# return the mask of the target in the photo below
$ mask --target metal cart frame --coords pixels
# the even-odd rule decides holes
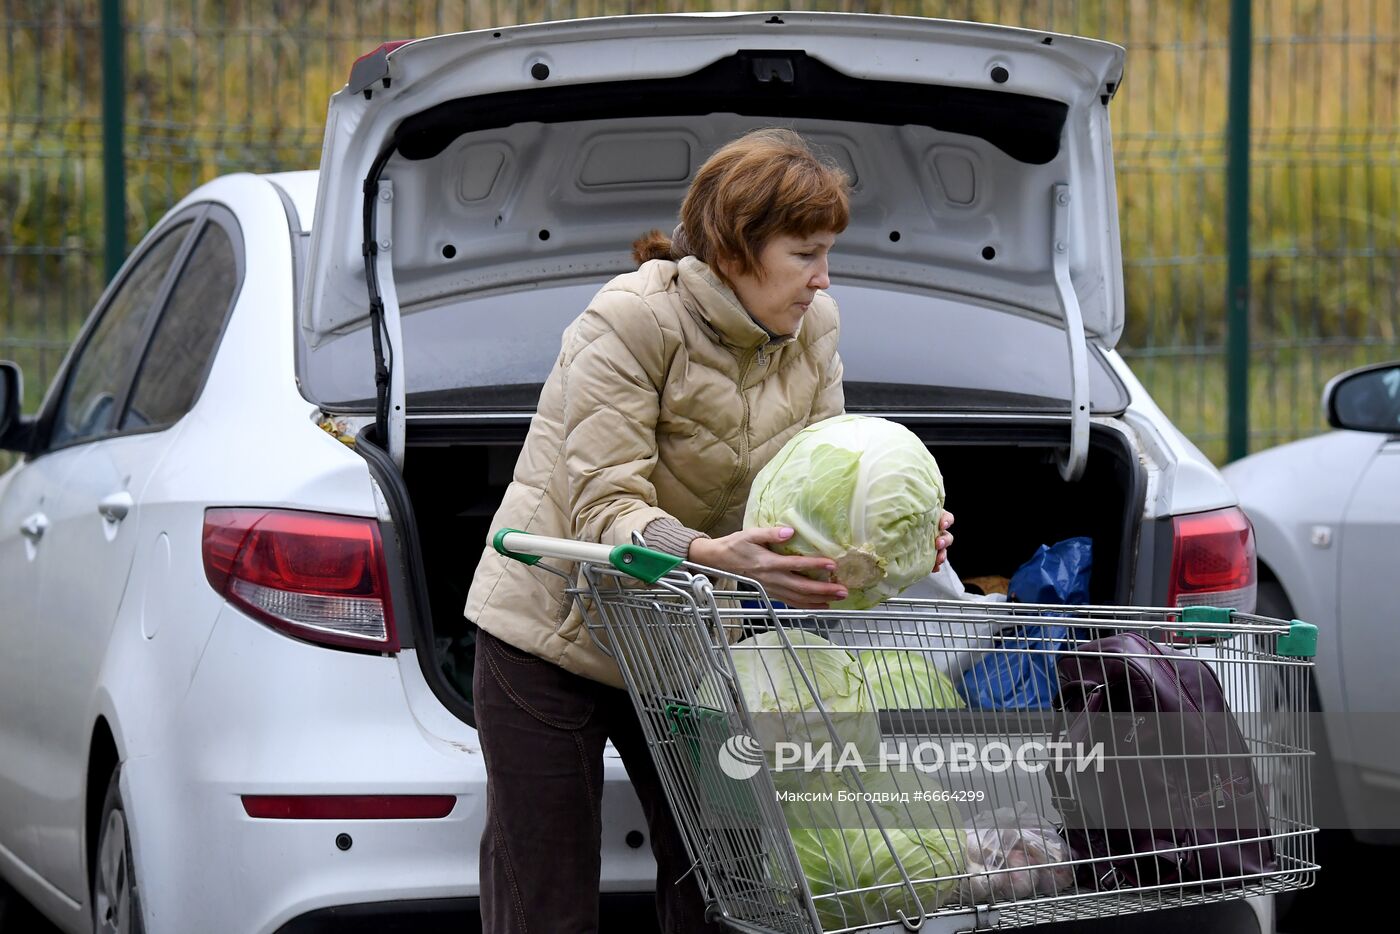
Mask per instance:
[[[1238,898],[1307,887],[1318,869],[1314,853],[1306,700],[1317,629],[1299,621],[1284,622],[1212,607],[1173,608],[1025,605],[894,599],[868,611],[794,611],[772,603],[759,583],[646,548],[641,542],[614,547],[500,530],[493,542],[500,553],[568,580],[588,630],[600,648],[617,661],[712,917],[754,934],[875,931],[965,932],[1122,914]],[[1267,799],[1259,822],[1230,812],[1217,770],[1215,782],[1187,790],[1207,804],[1208,819],[1233,834],[1227,841],[1182,846],[1179,858],[1188,860],[1216,847],[1268,846],[1273,862],[1261,871],[1107,888],[1082,881],[1105,876],[1104,864],[1150,855],[1143,851],[1077,858],[1047,827],[1072,806],[1063,780],[1065,751],[1038,741],[1058,736],[1066,717],[1052,709],[966,710],[949,694],[953,666],[998,655],[1050,665],[1066,655],[1092,658],[1092,639],[1109,632],[1134,632],[1209,664],[1246,743],[1210,760],[1246,759]],[[1098,758],[1114,768],[1177,769],[1184,776],[1204,754],[1188,748],[1122,749],[1117,744]],[[979,745],[984,758],[966,771],[930,778],[926,754],[945,744]],[[838,705],[824,696],[817,674],[841,665],[861,684]],[[1014,775],[1000,749],[1016,738],[1034,755],[1016,754]],[[1133,708],[1114,713],[1127,718],[1129,743],[1145,712]],[[1188,732],[1187,723],[1154,724],[1159,737]],[[895,740],[907,758],[889,769],[890,749]],[[878,737],[880,769],[870,770],[871,738]],[[763,711],[745,699],[771,689]],[[784,760],[806,750],[801,767],[786,770]],[[1064,635],[1056,641],[1026,637],[1047,629]],[[1029,842],[1046,844],[1028,864]],[[908,761],[911,739],[925,760]],[[976,804],[993,806],[969,821]],[[1003,840],[984,853],[980,840]]]

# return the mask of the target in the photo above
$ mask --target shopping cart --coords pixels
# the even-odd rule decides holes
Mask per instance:
[[[633,544],[614,547],[500,530],[493,541],[498,552],[567,579],[593,640],[617,661],[712,917],[750,932],[971,931],[1107,916],[1254,896],[1306,887],[1316,875],[1306,708],[1316,628],[1211,607],[1163,608],[1036,605],[896,599],[866,611],[802,611],[775,606],[758,583]],[[1091,718],[1057,696],[1011,709],[967,709],[958,681],[979,664],[1002,675],[1020,665],[1079,673],[1136,665],[1149,674]],[[1226,701],[1218,710],[1199,709],[1200,684],[1209,682]],[[1089,748],[1069,748],[1068,737],[1096,740]],[[1159,799],[1158,788],[1172,788],[1170,806]]]

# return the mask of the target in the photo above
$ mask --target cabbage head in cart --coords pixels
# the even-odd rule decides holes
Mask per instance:
[[[967,706],[948,677],[931,664],[923,652],[863,648],[850,651],[814,633],[796,628],[761,632],[730,646],[735,668],[735,684],[750,714],[770,768],[776,766],[778,742],[832,746],[831,765],[851,765],[849,759],[842,761],[846,746],[853,746],[860,763],[873,770],[880,766],[882,747],[878,710],[953,709]],[[703,704],[725,708],[718,682],[710,675],[698,687],[697,698]],[[837,734],[834,740],[820,709],[824,708]],[[775,780],[781,785],[784,775],[775,774]]]
[[[879,763],[881,741],[878,720],[862,667],[850,652],[813,633],[794,628],[784,631],[794,649],[787,651],[781,633],[771,630],[757,634],[731,646],[738,688],[753,719],[758,741],[767,754],[770,767],[776,764],[776,743],[784,742],[821,746],[832,742],[834,757],[839,757],[845,744],[853,744],[862,762]],[[815,701],[819,696],[836,729],[839,742],[834,742]],[[810,679],[816,694],[807,686]]]
[[[835,580],[847,587],[848,598],[830,605],[835,609],[868,609],[899,593],[928,574],[934,565],[939,522],[943,513],[944,483],[935,459],[918,437],[897,422],[877,417],[846,415],[820,421],[796,434],[756,476],[747,503],[743,527],[792,527],[796,534],[773,548],[783,554],[828,557],[836,564]]]
[[[958,816],[951,804],[934,801],[917,802],[912,795],[917,788],[932,790],[938,787],[931,779],[914,772],[892,773],[869,770],[860,773],[861,786],[880,803],[842,802],[821,803],[795,802],[783,805],[799,860],[813,896],[824,931],[860,924],[896,921],[899,910],[912,917],[918,912],[900,873],[900,865],[911,880],[923,911],[931,911],[957,899],[959,878],[967,864]],[[812,787],[858,789],[850,772],[825,774],[812,782]],[[895,791],[911,793],[908,804],[892,800]]]
[[[876,707],[882,710],[937,709],[962,709],[968,706],[950,679],[931,663],[927,654],[918,651],[893,649],[877,650],[861,650],[862,667]]]
[[[731,646],[739,688],[772,767],[778,740],[820,745],[831,740],[814,698],[819,696],[842,742],[854,744],[865,767],[806,771],[791,767],[773,772],[776,788],[789,794],[782,806],[804,874],[815,897],[819,914],[825,930],[895,919],[898,909],[913,915],[915,908],[898,869],[902,863],[926,911],[942,906],[957,895],[957,877],[966,871],[962,823],[953,805],[915,793],[939,788],[931,778],[916,771],[882,771],[876,697],[907,709],[916,698],[933,708],[962,705],[945,676],[932,667],[900,658],[911,653],[872,651],[865,667],[857,656],[811,632],[788,628],[789,652],[777,631],[764,632]]]
[[[738,688],[753,719],[759,743],[768,755],[769,766],[775,765],[776,744],[781,741],[819,746],[833,742],[833,764],[838,764],[845,744],[853,744],[861,762],[873,768],[880,763],[881,741],[878,710],[961,708],[967,706],[949,678],[931,664],[923,653],[901,650],[849,650],[813,633],[793,627],[785,631],[793,650],[785,649],[781,633],[772,630],[759,633],[731,646]],[[711,678],[700,688],[700,702],[721,708],[717,686]],[[815,701],[819,696],[839,737],[835,744]]]

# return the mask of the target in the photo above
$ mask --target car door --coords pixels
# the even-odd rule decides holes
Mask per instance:
[[[40,458],[18,462],[0,483],[0,751],[0,847],[31,867],[35,861],[35,843],[26,803],[39,777],[20,753],[22,737],[34,736],[33,712],[29,704],[30,673],[39,656],[39,645],[35,637],[36,606],[39,585],[38,561],[48,520],[44,512],[49,497],[63,486],[64,475],[72,464],[64,458]]]
[[[106,655],[118,641],[137,642],[154,634],[137,624],[127,630],[113,629],[136,554],[155,554],[151,543],[142,545],[143,490],[178,440],[182,418],[197,397],[240,281],[240,235],[230,212],[213,206],[200,208],[136,346],[121,360],[109,359],[99,363],[116,377],[107,384],[116,399],[98,437],[73,449],[74,465],[60,494],[52,499],[47,536],[50,553],[41,570],[37,602],[45,652],[30,694],[42,736],[37,755],[47,776],[46,793],[31,812],[41,872],[63,891],[76,899],[87,886],[80,843],[94,690]],[[83,423],[86,398],[77,392],[59,406],[56,425]]]
[[[69,579],[78,587],[92,582],[66,558],[54,522],[66,510],[65,497],[69,479],[93,438],[100,437],[111,417],[112,398],[122,384],[122,374],[139,343],[192,227],[192,217],[173,219],[145,241],[103,296],[58,375],[41,414],[40,431],[51,438],[18,466],[0,496],[0,589],[5,609],[0,631],[0,758],[0,841],[28,864],[37,869],[36,806],[48,796],[52,776],[43,711],[34,705],[34,690],[44,678],[61,676],[70,660],[60,660],[50,640],[56,628],[41,607],[39,593],[44,576],[54,577],[51,565],[69,568]]]
[[[1379,740],[1374,727],[1380,722],[1393,722],[1400,709],[1400,639],[1396,638],[1400,620],[1400,576],[1395,565],[1400,552],[1400,438],[1391,438],[1380,447],[1362,475],[1343,517],[1338,591],[1338,610],[1344,687],[1353,735],[1351,744],[1361,781],[1382,788],[1392,795],[1400,790],[1400,743]]]

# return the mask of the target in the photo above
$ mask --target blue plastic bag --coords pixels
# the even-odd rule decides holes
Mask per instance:
[[[1087,605],[1089,601],[1089,581],[1092,564],[1092,540],[1087,537],[1076,537],[1061,541],[1052,546],[1041,545],[1032,557],[1015,572],[1008,587],[1008,599],[1024,603]]]
[[[970,709],[997,710],[1012,709],[1049,710],[1058,691],[1054,652],[1066,648],[1069,632],[1066,626],[1035,625],[1022,629],[1019,638],[1000,641],[998,650],[988,653],[963,674],[962,691]],[[1015,572],[1008,588],[1009,598],[1025,603],[1085,605],[1089,602],[1089,580],[1092,563],[1092,541],[1086,537],[1076,537],[1048,546],[1042,545],[1031,558]]]
[[[1021,709],[1028,710],[1049,709],[1058,689],[1054,652],[1065,647],[1068,633],[1066,626],[1032,626],[1021,629],[1021,638],[1000,640],[997,649],[984,656],[963,674],[962,692],[970,709],[994,710]]]

